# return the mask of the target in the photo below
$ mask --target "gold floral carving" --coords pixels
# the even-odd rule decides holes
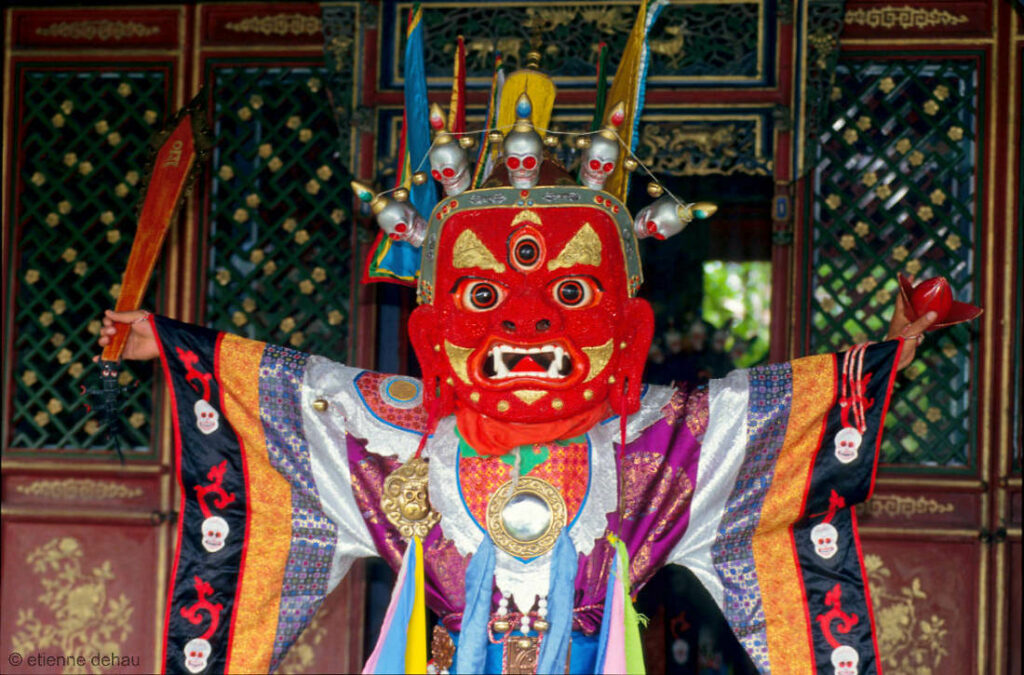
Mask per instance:
[[[907,6],[900,7],[888,6],[868,9],[864,8],[852,9],[846,12],[844,19],[846,24],[867,26],[873,28],[880,28],[922,29],[938,26],[951,26],[965,23],[969,20],[966,15],[956,14],[935,8],[929,9]]]
[[[226,24],[228,30],[241,33],[259,33],[265,35],[287,36],[292,35],[315,35],[322,32],[322,22],[320,17],[295,13],[282,13],[280,14],[246,18],[240,21]]]
[[[38,480],[26,485],[18,485],[15,489],[20,494],[50,499],[70,501],[128,499],[142,496],[143,490],[139,487],[131,487],[109,481],[99,481],[91,479],[82,479],[70,478],[61,480]]]
[[[918,675],[930,675],[934,672],[942,672],[939,667],[944,657],[949,654],[946,648],[948,631],[944,619],[934,614],[926,617],[921,606],[928,595],[922,588],[920,578],[914,577],[909,585],[896,589],[890,586],[891,573],[880,556],[868,553],[864,558],[873,603],[878,635],[878,648],[886,672],[911,673]]]
[[[863,507],[871,517],[898,517],[909,518],[919,515],[928,515],[943,514],[952,512],[956,509],[952,503],[942,503],[922,496],[914,497],[895,495],[874,496]]]
[[[600,239],[590,224],[586,222],[573,236],[556,258],[548,262],[547,267],[548,271],[564,268],[570,268],[580,265],[590,265],[599,266],[601,263],[602,247]]]
[[[16,621],[17,630],[12,637],[11,650],[23,654],[46,652],[88,659],[97,654],[125,654],[124,643],[133,628],[133,608],[128,597],[122,592],[115,599],[108,590],[108,582],[117,587],[110,560],[106,560],[89,570],[83,570],[84,553],[79,540],[73,537],[57,537],[29,552],[25,560],[39,580],[44,592],[37,597],[37,603],[51,615],[49,619],[37,616],[34,608],[19,608]]]
[[[493,493],[487,506],[486,519],[487,531],[498,548],[511,555],[524,558],[530,558],[542,555],[553,548],[559,534],[567,521],[567,513],[565,501],[559,490],[545,480],[531,476],[521,476],[515,481],[508,481]],[[503,509],[513,498],[523,494],[529,494],[538,498],[546,504],[551,515],[547,529],[535,539],[524,541],[519,539],[507,530],[503,517]]]
[[[398,530],[402,537],[409,538],[415,536],[423,539],[440,519],[440,514],[432,510],[429,502],[427,489],[428,465],[423,459],[413,458],[393,472],[385,479],[381,499],[381,509],[387,518]]]
[[[105,41],[112,40],[117,41],[128,38],[145,37],[159,33],[161,29],[157,26],[149,26],[141,23],[128,21],[94,20],[60,22],[36,29],[36,34],[40,36]]]
[[[326,605],[322,605],[308,626],[301,634],[298,640],[290,649],[276,672],[282,675],[298,675],[309,672],[316,672],[316,649],[324,640],[328,634],[327,624],[330,611],[326,609]]]

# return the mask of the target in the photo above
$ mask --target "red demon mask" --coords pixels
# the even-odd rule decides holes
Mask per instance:
[[[450,414],[456,406],[504,422],[538,424],[607,412],[628,413],[638,408],[642,371],[654,327],[649,304],[631,296],[639,282],[639,265],[628,216],[621,204],[603,194],[577,187],[520,191],[509,188],[480,191],[469,204],[464,196],[448,200],[434,210],[425,244],[419,306],[410,317],[410,335],[424,373],[428,403],[440,415]]]

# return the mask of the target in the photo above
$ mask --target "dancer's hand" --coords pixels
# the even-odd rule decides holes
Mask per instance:
[[[105,348],[117,331],[115,324],[130,324],[130,333],[122,357],[128,360],[150,360],[159,356],[159,350],[152,326],[148,320],[149,312],[142,310],[123,312],[117,312],[110,310],[106,310],[102,323],[98,345]]]
[[[895,307],[886,339],[894,339],[898,337],[906,338],[897,368],[901,371],[913,361],[917,348],[924,338],[924,333],[937,319],[937,314],[933,311],[928,312],[912,323],[906,315],[902,295],[897,294]]]

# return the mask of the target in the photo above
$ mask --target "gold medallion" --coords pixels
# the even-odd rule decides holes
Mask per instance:
[[[384,482],[381,500],[381,508],[389,522],[397,528],[402,537],[409,538],[416,536],[423,539],[440,519],[440,514],[432,510],[428,498],[428,466],[425,460],[418,458],[413,458],[391,473]]]
[[[545,480],[529,476],[519,477],[513,491],[513,481],[508,481],[494,492],[489,501],[486,514],[487,529],[496,546],[510,555],[522,558],[534,558],[551,550],[567,520],[567,510],[564,499],[558,490]]]

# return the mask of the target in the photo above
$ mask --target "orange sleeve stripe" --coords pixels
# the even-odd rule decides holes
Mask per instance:
[[[225,334],[218,351],[218,378],[224,392],[223,409],[239,439],[244,459],[247,507],[246,539],[243,551],[239,585],[233,614],[227,664],[228,672],[251,673],[269,671],[278,624],[281,589],[291,541],[291,488],[285,478],[270,464],[260,415],[258,380],[252,375],[259,372],[265,344]]]
[[[755,565],[762,594],[769,656],[772,672],[801,674],[814,671],[814,659],[809,637],[811,629],[801,571],[792,537],[791,524],[801,516],[815,458],[820,445],[828,410],[832,407],[836,395],[833,377],[821,377],[821,373],[834,371],[833,355],[820,355],[792,361],[792,399],[787,431],[753,541]]]

